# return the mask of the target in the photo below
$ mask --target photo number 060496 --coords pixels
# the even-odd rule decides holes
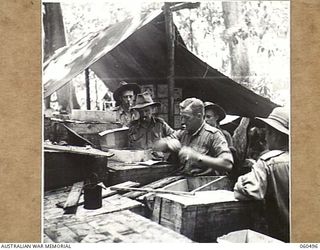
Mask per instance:
[[[89,2],[61,1],[50,2],[42,1],[43,87],[43,217],[43,243],[122,243],[144,242],[269,243],[290,242],[290,160],[289,153],[290,123],[290,1],[213,1],[181,2],[93,1]]]

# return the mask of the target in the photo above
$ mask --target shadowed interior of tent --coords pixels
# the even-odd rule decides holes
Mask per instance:
[[[135,82],[141,85],[152,84],[165,84],[167,80],[167,44],[165,30],[164,15],[160,14],[153,18],[147,17],[139,22],[129,19],[96,33],[91,33],[86,37],[55,54],[45,65],[44,76],[54,70],[55,65],[63,63],[69,67],[69,72],[53,78],[48,74],[44,79],[45,97],[65,84],[88,67],[93,70],[112,92],[119,86],[119,82],[123,80],[130,82]],[[212,101],[222,106],[228,114],[250,117],[265,117],[278,105],[242,86],[207,64],[197,57],[187,49],[177,29],[176,29],[175,52],[175,86],[183,89],[183,98],[196,97],[206,101]],[[79,49],[87,52],[80,56]],[[147,23],[146,19],[153,19]],[[154,12],[151,16],[155,16]]]

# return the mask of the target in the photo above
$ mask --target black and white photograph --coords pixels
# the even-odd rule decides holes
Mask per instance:
[[[291,214],[290,123],[290,1],[223,1],[171,2],[149,1],[70,1],[42,1],[42,124],[43,128],[42,201],[42,243],[239,243],[290,243]]]

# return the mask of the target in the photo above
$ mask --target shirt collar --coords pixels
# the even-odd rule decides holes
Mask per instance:
[[[122,106],[119,106],[118,112],[121,114],[129,114],[130,112],[131,111],[125,112],[125,111]]]
[[[201,123],[203,124],[198,128],[199,129],[195,131],[191,136],[194,136],[198,134],[199,132],[200,134],[200,132],[204,126],[205,124],[205,122]]]

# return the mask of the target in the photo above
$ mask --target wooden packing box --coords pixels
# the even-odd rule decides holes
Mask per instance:
[[[97,134],[106,130],[120,128],[121,126],[121,124],[117,123],[110,123],[112,122],[106,123],[102,123],[94,122],[96,123],[90,122],[65,122],[66,127],[67,126],[73,130],[77,133],[81,135],[86,134]]]
[[[107,151],[112,148],[113,149],[120,149],[127,148],[128,146],[128,133],[129,129],[126,127],[121,127],[123,128],[119,128],[107,130],[104,131],[99,133],[100,139],[100,145],[102,150],[106,150]]]
[[[71,185],[76,182],[83,181],[90,175],[91,171],[98,172],[102,179],[107,173],[107,164],[108,160],[107,157],[96,157],[85,155],[68,153],[64,152],[59,152],[52,150],[48,150],[44,149],[44,190],[50,190],[66,186]]]
[[[109,123],[89,122],[84,122],[67,120],[59,120],[55,119],[45,118],[44,121],[44,140],[48,140],[58,142],[63,140],[71,144],[74,142],[74,135],[69,132],[65,127],[65,126],[71,130],[75,133],[81,136],[91,142],[96,148],[100,148],[100,137],[98,133],[109,129],[113,129],[121,127],[121,124],[108,122]]]
[[[194,196],[186,196],[166,194],[156,194],[153,209],[152,220],[160,224],[184,235],[197,242],[216,242],[217,237],[228,233],[234,231],[242,229],[250,229],[264,233],[266,232],[266,226],[264,216],[264,203],[261,201],[237,201],[234,197],[231,184],[225,177],[213,184],[206,187],[201,191],[196,192]],[[198,187],[202,186],[218,177],[195,177],[177,181],[167,186],[165,189],[179,191],[191,191]]]
[[[226,176],[202,176],[198,177],[185,177],[185,178],[172,183],[162,188],[166,190],[183,191],[190,192],[199,188],[199,191],[220,190],[229,190],[229,191],[233,190],[233,188],[231,180]]]
[[[121,149],[117,149],[111,148],[113,149],[108,149],[108,153],[109,152],[115,155],[110,158],[115,162],[119,162],[119,164],[123,163],[130,164],[134,164],[138,162],[145,162],[152,159],[151,151],[149,150],[139,150]]]
[[[232,190],[233,187],[230,180],[225,176],[218,177],[216,176],[191,177],[177,176],[170,176],[165,178],[164,178],[144,186],[144,187],[148,188],[168,190],[176,191],[185,190],[191,191],[197,189],[195,188],[201,187],[201,190],[216,190],[221,189]],[[155,193],[139,193],[138,191],[130,193],[124,195],[130,198],[133,198],[145,204],[144,208],[143,213],[138,213],[144,216],[151,219],[153,211],[155,200]]]
[[[176,169],[176,166],[171,164],[165,163],[161,163],[149,166],[150,165],[144,165],[140,163],[127,164],[127,163],[116,162],[109,159],[108,170],[108,178],[105,184],[109,186],[113,185],[127,181],[132,181],[140,183],[142,185],[148,184],[152,182],[168,176]]]
[[[106,130],[118,128],[122,126],[118,123],[110,123],[112,122],[106,123],[88,123],[90,122],[84,123],[76,123],[69,122],[64,124],[67,126],[77,133],[85,138],[95,145],[97,148],[101,148],[100,142],[100,138],[99,133]]]
[[[116,112],[109,110],[102,111],[96,110],[85,110],[73,109],[70,115],[70,117],[72,120],[76,120],[89,122],[116,122],[117,118],[116,116]]]
[[[245,230],[241,230],[233,232],[230,233],[217,238],[217,242],[220,243],[284,243],[284,242],[271,237],[254,231],[247,229]]]

